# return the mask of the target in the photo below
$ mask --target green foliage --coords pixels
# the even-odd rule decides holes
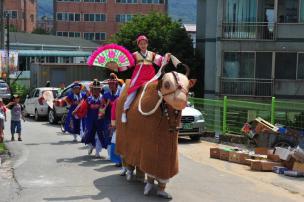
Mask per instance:
[[[17,27],[15,25],[11,24],[9,26],[9,31],[12,32],[17,32]],[[7,27],[7,26],[6,25],[6,27]]]
[[[22,103],[25,100],[26,96],[29,92],[29,89],[25,86],[17,83],[13,83],[12,85],[11,83],[11,87],[12,95],[17,94],[20,96],[21,100]]]
[[[0,154],[3,154],[6,149],[5,148],[4,143],[0,143]]]
[[[118,32],[111,38],[110,42],[116,43],[124,46],[131,51],[137,51],[138,49],[136,41],[137,37],[142,34],[146,35],[149,39],[149,45],[148,49],[163,55],[166,53],[171,53],[181,60],[181,61],[189,66],[191,70],[191,75],[197,75],[197,67],[201,68],[201,62],[195,53],[191,39],[186,31],[182,26],[181,22],[174,21],[166,15],[159,13],[154,12],[147,15],[139,15],[135,16],[132,20],[122,25],[119,32]]]
[[[36,28],[31,32],[34,34],[43,34],[47,35],[51,33],[46,32],[44,29],[40,28]]]

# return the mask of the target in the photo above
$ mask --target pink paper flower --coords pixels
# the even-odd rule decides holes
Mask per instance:
[[[115,56],[115,52],[113,51],[109,51],[108,55],[110,59],[111,58],[114,58]]]
[[[124,63],[126,60],[126,58],[122,55],[120,56],[119,57],[119,61],[120,63]]]
[[[105,57],[104,56],[100,56],[98,59],[98,63],[104,63],[105,61]]]

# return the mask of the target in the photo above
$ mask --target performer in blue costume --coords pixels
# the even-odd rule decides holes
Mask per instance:
[[[105,136],[105,143],[107,146],[108,154],[108,158],[110,161],[111,143],[111,138],[113,131],[114,130],[110,129],[111,123],[111,108],[114,101],[119,97],[120,93],[120,86],[118,85],[117,76],[113,73],[111,73],[110,77],[109,81],[108,79],[109,90],[105,91],[103,97],[104,108],[105,114],[104,118],[105,124],[104,132]]]
[[[81,93],[80,91],[81,89],[81,84],[77,82],[75,82],[72,87],[72,92],[69,94],[68,95],[65,100],[66,102],[70,107],[69,108],[67,117],[65,123],[65,131],[66,131],[73,135],[74,139],[74,140],[72,141],[77,142],[77,135],[80,135],[80,124],[81,120],[77,118],[73,115],[73,112],[81,101],[81,100],[86,98],[86,95]]]
[[[91,86],[92,92],[92,94],[86,99],[88,110],[87,109],[86,124],[86,128],[85,133],[82,139],[82,142],[89,146],[89,148],[88,155],[92,154],[93,149],[96,147],[96,143],[95,134],[97,134],[99,141],[100,141],[103,148],[106,148],[107,146],[105,142],[105,137],[104,132],[105,124],[104,119],[100,113],[101,109],[103,108],[101,90],[101,85],[99,81],[98,80],[94,80]],[[96,152],[96,156],[100,156],[98,152]]]

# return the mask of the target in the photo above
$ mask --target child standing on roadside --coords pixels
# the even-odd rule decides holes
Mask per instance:
[[[18,102],[20,102],[20,98],[19,95],[15,95],[14,94],[13,99],[7,106],[11,111],[11,141],[14,141],[14,134],[17,133],[18,133],[18,141],[22,141],[21,136],[21,118],[25,121],[22,111],[23,109],[22,105]]]
[[[4,139],[4,121],[6,121],[6,108],[3,102],[3,100],[4,99],[0,98],[0,143],[2,143]]]

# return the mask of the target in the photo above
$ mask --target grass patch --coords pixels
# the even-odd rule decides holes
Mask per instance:
[[[0,143],[0,154],[3,154],[6,149],[4,145],[4,143]]]

